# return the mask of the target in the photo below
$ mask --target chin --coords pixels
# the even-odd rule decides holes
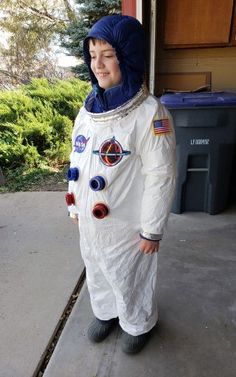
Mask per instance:
[[[103,89],[105,90],[111,87],[111,86],[105,84],[99,83],[99,86]]]

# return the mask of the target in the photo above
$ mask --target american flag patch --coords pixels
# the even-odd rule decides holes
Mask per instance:
[[[153,126],[154,134],[156,135],[160,135],[172,132],[172,131],[169,119],[160,119],[158,120],[154,120],[153,122]]]

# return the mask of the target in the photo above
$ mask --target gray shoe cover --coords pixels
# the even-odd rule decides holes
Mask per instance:
[[[114,318],[106,321],[95,318],[90,325],[87,332],[88,337],[90,340],[90,341],[98,343],[99,342],[103,341],[112,331],[114,327],[117,322],[117,318]]]
[[[142,334],[137,336],[133,336],[125,332],[122,335],[122,351],[129,354],[134,354],[140,352],[143,348],[147,342],[150,336],[150,332]]]

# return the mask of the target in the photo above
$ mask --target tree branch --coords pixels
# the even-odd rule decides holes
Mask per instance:
[[[18,0],[18,4],[21,9],[25,10],[25,8],[26,8],[34,14],[38,15],[39,17],[44,18],[51,22],[58,22],[65,23],[69,21],[67,20],[60,19],[48,13],[48,11],[46,10],[43,12],[36,8],[28,5],[24,0]]]
[[[68,0],[63,0],[64,4],[67,14],[69,21],[72,22],[76,21],[76,15],[73,9]]]

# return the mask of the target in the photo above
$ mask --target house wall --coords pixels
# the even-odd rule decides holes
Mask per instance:
[[[191,48],[164,49],[162,44],[164,28],[164,8],[165,0],[156,0],[157,10],[157,38],[156,63],[156,74],[157,72],[156,80],[158,80],[158,73],[177,72],[177,73],[202,72],[211,72],[211,90],[229,90],[236,91],[236,47],[213,47]]]
[[[158,48],[157,53],[156,66],[157,64],[157,77],[159,72],[178,72],[182,73],[191,72],[211,72],[211,81],[213,90],[231,90],[236,91],[236,47],[225,47],[223,48],[208,48],[165,50]]]
[[[162,22],[157,13],[157,41],[158,39],[156,55],[156,80],[158,80],[158,73],[170,73],[207,72],[211,72],[211,89],[216,90],[229,90],[236,91],[236,47],[199,48],[185,49],[163,49],[161,43]],[[137,16],[137,0],[122,0],[122,13],[128,15]],[[149,8],[149,11],[144,12],[143,21],[147,34],[150,35],[148,27],[150,20],[150,8],[151,0],[142,0],[144,5],[143,9]],[[158,6],[160,5],[162,0],[156,0]]]
[[[131,16],[136,17],[136,0],[122,0],[122,13],[123,15],[127,15]]]

